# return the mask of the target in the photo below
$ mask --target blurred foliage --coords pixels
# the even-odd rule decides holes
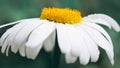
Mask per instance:
[[[112,17],[120,24],[120,0],[0,0],[0,25],[10,22],[22,19],[29,18],[39,17],[40,13],[42,8],[47,7],[65,7],[80,10],[82,14],[82,16],[85,16],[89,14],[98,13],[103,13],[108,15]],[[54,60],[54,64],[56,60],[55,58],[51,58],[51,55],[55,52],[47,53],[43,50],[42,49],[39,55],[35,60],[31,60],[24,57],[21,57],[18,52],[17,55],[12,53],[11,52],[7,58],[5,55],[6,54],[0,54],[0,68],[51,68],[52,61]],[[76,61],[76,63],[70,64],[66,64],[65,59],[63,53],[60,57],[59,68],[119,68],[120,66],[120,33],[117,33],[113,30],[109,30],[109,29],[105,27],[105,28],[110,35],[113,41],[115,54],[115,62],[114,66],[111,65],[109,60],[104,50],[100,49],[101,51],[101,53],[99,61],[96,63],[89,63],[88,65],[84,66],[79,63],[79,61]],[[2,36],[2,34],[8,27],[7,28],[1,29],[0,28],[0,33]]]

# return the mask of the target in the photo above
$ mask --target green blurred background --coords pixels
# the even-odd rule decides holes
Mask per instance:
[[[103,13],[108,15],[112,17],[120,24],[120,0],[0,0],[0,25],[14,21],[23,19],[28,18],[32,18],[39,17],[40,13],[42,8],[47,7],[61,7],[66,8],[64,7],[80,10],[82,14],[82,16],[84,16],[95,13]],[[114,66],[111,65],[109,60],[106,54],[103,49],[100,48],[101,53],[100,55],[100,59],[95,63],[89,63],[88,65],[84,66],[79,63],[79,61],[76,61],[76,63],[70,64],[66,64],[63,54],[59,54],[59,49],[56,49],[55,51],[48,53],[47,53],[42,49],[38,57],[34,60],[30,60],[24,57],[22,57],[18,54],[20,53],[14,54],[10,52],[9,57],[5,56],[5,54],[1,54],[1,51],[0,54],[0,68],[51,68],[58,64],[58,58],[60,58],[59,65],[58,67],[61,68],[120,68],[120,32],[118,33],[113,30],[109,30],[108,28],[104,27],[110,35],[112,39],[114,46],[115,58],[115,62]],[[7,28],[0,29],[0,37],[4,31],[5,32],[6,29],[10,27],[5,27]],[[58,56],[55,56],[56,54]],[[53,55],[54,53],[55,55]],[[58,57],[59,56],[61,57]]]

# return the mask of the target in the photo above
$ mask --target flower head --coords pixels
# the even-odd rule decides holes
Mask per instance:
[[[11,28],[8,29],[2,36],[0,40],[0,44],[2,47],[2,53],[6,53],[8,55],[9,48],[11,47],[11,51],[15,53],[19,51],[19,52],[21,56],[25,56],[30,59],[35,59],[43,46],[46,51],[50,51],[53,50],[55,43],[55,39],[58,41],[59,47],[62,53],[65,54],[66,62],[69,63],[74,63],[77,59],[79,56],[80,63],[84,65],[88,64],[89,61],[94,62],[96,62],[98,59],[100,54],[99,47],[103,48],[107,54],[112,64],[114,64],[114,60],[113,45],[112,41],[109,35],[108,34],[99,24],[105,25],[111,29],[112,28],[116,31],[120,31],[120,28],[116,21],[114,20],[110,17],[104,14],[93,14],[86,16],[82,18],[80,12],[76,10],[72,10],[67,8],[64,9],[60,8],[44,8],[42,11],[40,18],[37,18],[25,19],[14,22],[0,26],[1,28],[9,25],[16,24],[16,25]],[[57,33],[57,39],[55,38],[56,36]]]
[[[43,19],[45,19],[59,23],[61,23],[66,24],[64,23],[73,24],[80,23],[82,16],[81,18],[81,13],[79,11],[70,9],[68,8],[63,8],[65,9],[61,8],[44,8],[42,11],[40,18]]]

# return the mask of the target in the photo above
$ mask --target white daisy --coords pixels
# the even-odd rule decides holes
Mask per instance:
[[[79,58],[80,63],[84,65],[88,64],[89,61],[94,62],[96,62],[98,59],[100,54],[99,47],[103,48],[107,54],[112,64],[114,64],[114,60],[113,45],[110,37],[108,34],[99,24],[105,25],[111,29],[112,27],[116,32],[120,31],[120,28],[116,21],[110,17],[104,14],[93,14],[86,16],[82,18],[80,12],[76,10],[72,10],[67,8],[63,9],[64,8],[44,8],[42,11],[40,18],[36,18],[20,20],[18,21],[3,25],[0,26],[0,28],[10,25],[17,24],[11,28],[8,29],[2,36],[0,40],[0,44],[2,47],[1,51],[4,53],[6,52],[6,55],[8,55],[9,48],[11,47],[11,51],[15,53],[19,52],[21,56],[25,56],[30,59],[35,59],[43,46],[46,51],[52,51],[55,45],[55,39],[58,40],[59,47],[62,53],[65,54],[65,58],[67,63],[73,63],[77,60],[78,56]],[[57,39],[55,38],[57,33]]]

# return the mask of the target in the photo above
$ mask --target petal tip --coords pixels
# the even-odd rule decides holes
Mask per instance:
[[[114,60],[111,60],[111,64],[114,65]]]

